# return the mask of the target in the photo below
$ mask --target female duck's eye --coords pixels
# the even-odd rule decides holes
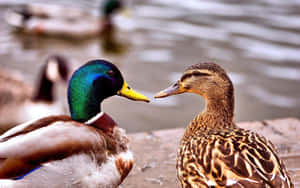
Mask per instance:
[[[108,75],[113,77],[115,74],[116,73],[112,70],[108,70],[107,73]]]

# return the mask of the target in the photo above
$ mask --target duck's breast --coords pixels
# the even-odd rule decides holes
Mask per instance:
[[[17,187],[21,185],[24,187],[30,187],[34,188],[43,187],[47,187],[49,184],[52,187],[62,187],[83,188],[81,187],[90,188],[98,187],[107,188],[116,188],[122,181],[126,177],[132,166],[132,156],[131,152],[125,152],[115,156],[114,155],[108,156],[105,153],[106,160],[100,165],[95,155],[90,155],[83,153],[71,156],[62,160],[51,162],[45,164],[40,168],[25,176],[23,179],[15,181],[15,185],[11,187]],[[128,167],[129,162],[131,164],[130,168],[124,178],[124,173]]]

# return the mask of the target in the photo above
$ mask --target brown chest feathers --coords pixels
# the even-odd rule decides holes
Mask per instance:
[[[194,119],[188,127],[182,139],[178,150],[177,167],[177,173],[183,188],[206,187],[267,187],[293,187],[289,177],[283,164],[277,156],[276,151],[272,143],[255,133],[236,127],[235,124],[227,119],[222,119],[222,121],[216,120],[214,116],[201,114]]]

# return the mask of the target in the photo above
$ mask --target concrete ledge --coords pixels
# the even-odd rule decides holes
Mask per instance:
[[[175,164],[176,160],[176,152],[178,144],[184,132],[184,128],[177,128],[179,129],[174,129],[154,131],[150,133],[142,133],[130,134],[131,146],[135,156],[135,165],[132,171],[121,186],[128,188],[137,188],[141,187],[146,188],[160,187],[165,188],[171,188],[180,187],[179,183],[177,182]],[[295,118],[284,118],[286,119],[266,120],[267,121],[244,122],[238,123],[239,127],[252,130],[264,136],[273,142],[276,146],[282,159],[283,159],[292,176],[295,187],[300,187],[300,120]]]

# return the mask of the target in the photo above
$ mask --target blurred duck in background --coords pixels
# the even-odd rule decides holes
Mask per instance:
[[[65,114],[64,105],[60,104],[54,95],[54,88],[56,83],[60,81],[68,81],[69,67],[67,60],[62,55],[52,55],[47,58],[45,64],[43,65],[36,85],[31,86],[25,82],[23,77],[18,73],[10,70],[2,69],[0,71],[0,131],[3,132],[20,123],[33,119],[55,114]]]
[[[124,130],[117,125],[110,116],[103,112],[101,108],[102,101],[111,96],[118,95],[133,100],[149,102],[148,98],[136,92],[127,85],[122,76],[118,68],[110,62],[103,60],[93,60],[79,68],[73,75],[69,82],[68,93],[68,99],[71,116],[60,115],[54,116],[50,116],[37,120],[25,123],[13,128],[0,136],[0,187],[33,187],[37,188],[48,187],[71,187],[84,188],[88,187],[115,188],[123,181],[131,170],[133,163],[133,156],[129,147],[129,141]]]
[[[112,20],[112,15],[123,7],[123,4],[121,0],[104,0],[103,4],[100,7],[100,17],[92,14],[88,11],[83,10],[78,8],[71,8],[63,6],[56,5],[42,4],[27,4],[19,10],[11,10],[6,13],[5,18],[8,24],[12,26],[18,30],[27,33],[39,35],[45,35],[62,37],[77,38],[83,38],[97,36],[101,35],[102,32],[109,29],[113,25]]]

